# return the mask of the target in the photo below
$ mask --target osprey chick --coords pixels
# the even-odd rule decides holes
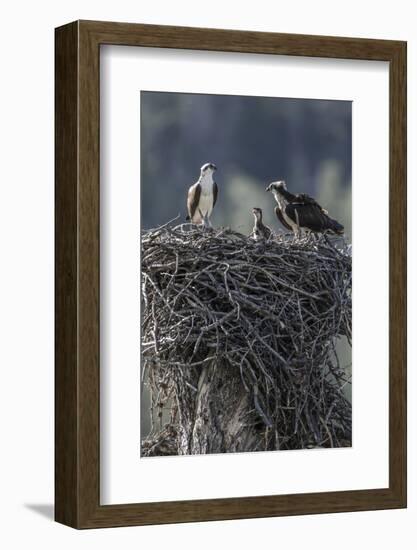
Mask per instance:
[[[284,227],[298,235],[301,229],[308,230],[314,232],[323,232],[329,230],[337,234],[344,234],[344,227],[339,223],[328,216],[328,212],[321,207],[313,198],[305,194],[293,194],[288,191],[284,180],[283,181],[273,182],[266,188],[266,191],[271,191],[278,205],[275,209],[277,217]]]
[[[217,185],[213,178],[214,171],[217,169],[215,165],[211,163],[206,163],[201,167],[200,176],[197,182],[189,188],[187,200],[187,205],[188,215],[186,219],[191,221],[193,223],[211,227],[211,223],[209,219],[212,212],[213,208],[217,201],[218,189]]]
[[[252,233],[252,238],[256,241],[267,240],[271,237],[272,233],[271,229],[263,224],[262,219],[262,209],[254,207],[252,211],[255,219],[255,222]]]

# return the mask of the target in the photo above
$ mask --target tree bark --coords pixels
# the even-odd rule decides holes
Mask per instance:
[[[225,365],[214,362],[203,367],[198,380],[198,386],[191,404],[188,398],[187,406],[183,403],[178,407],[182,412],[179,419],[180,432],[178,454],[206,454],[232,452],[239,452],[255,450],[260,445],[259,422],[254,417],[250,395],[245,389],[239,372]],[[191,414],[183,414],[186,409]]]

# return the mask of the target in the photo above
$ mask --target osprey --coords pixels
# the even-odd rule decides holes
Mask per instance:
[[[273,182],[267,187],[266,191],[271,191],[278,205],[275,209],[277,217],[284,227],[298,235],[301,229],[303,229],[314,232],[323,232],[329,230],[337,234],[343,234],[344,228],[341,224],[328,216],[328,212],[321,207],[314,199],[305,194],[293,194],[288,191],[284,180],[283,181]]]
[[[271,237],[272,233],[271,229],[263,224],[262,219],[262,209],[254,207],[252,211],[255,219],[255,222],[252,233],[252,238],[256,241],[267,240]]]
[[[211,163],[206,163],[201,168],[200,176],[197,182],[189,188],[187,200],[187,205],[188,215],[186,219],[196,224],[202,224],[205,226],[212,226],[209,219],[212,212],[213,208],[217,201],[218,189],[217,185],[213,178],[213,172],[217,169],[215,165]]]

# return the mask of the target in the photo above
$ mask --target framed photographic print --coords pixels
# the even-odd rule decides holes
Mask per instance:
[[[406,507],[406,46],[405,42],[84,21],[78,21],[56,29],[56,520],[75,528],[90,528],[396,508]]]

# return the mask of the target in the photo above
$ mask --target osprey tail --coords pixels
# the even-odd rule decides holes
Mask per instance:
[[[326,229],[330,229],[332,231],[337,234],[343,234],[344,232],[344,225],[343,227],[340,223],[333,219],[327,216],[328,226]]]

